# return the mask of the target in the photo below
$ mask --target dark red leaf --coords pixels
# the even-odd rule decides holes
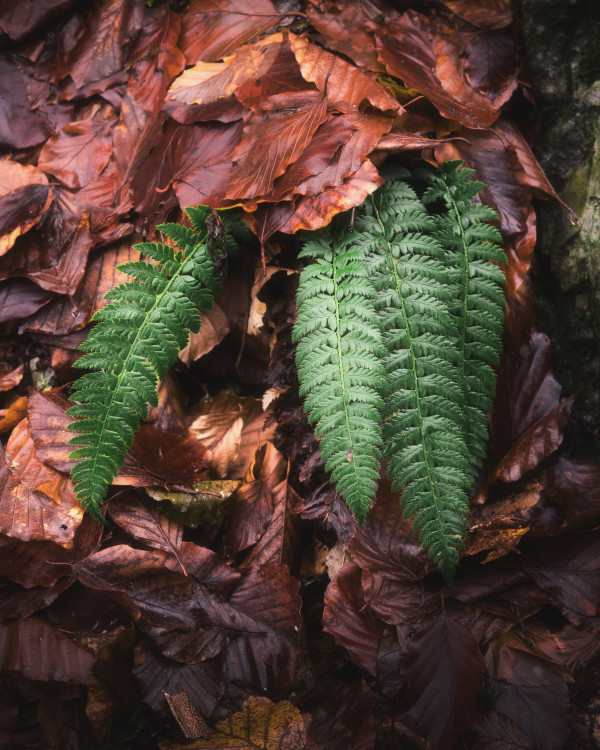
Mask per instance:
[[[250,6],[243,0],[191,0],[182,19],[182,30],[180,45],[189,65],[200,60],[209,61],[218,60],[233,52],[244,43],[263,34],[278,22],[280,16],[270,0],[257,0]]]
[[[14,670],[33,680],[65,682],[77,684],[84,684],[94,663],[94,657],[86,650],[77,645],[63,633],[42,620],[34,618],[25,620],[20,620],[0,625],[0,666],[5,670]]]
[[[16,64],[9,56],[0,51],[0,99],[3,103],[0,119],[0,144],[6,148],[22,149],[38,145],[46,140],[49,129],[43,118],[37,113],[31,111],[26,88],[24,75]]]
[[[405,87],[416,89],[430,99],[444,117],[457,121],[470,128],[483,129],[493,124],[499,115],[498,109],[476,89],[470,86],[465,75],[462,58],[463,51],[456,38],[447,27],[437,23],[429,17],[407,10],[401,19],[394,19],[379,27],[374,29],[379,60],[386,66],[387,72],[403,80]]]
[[[228,516],[225,526],[224,547],[228,555],[234,555],[254,544],[260,539],[274,513],[275,501],[273,495],[275,487],[285,478],[286,463],[281,455],[269,441],[257,454],[246,476],[246,481],[235,493],[232,512]]]
[[[461,733],[472,728],[478,719],[477,694],[482,689],[485,664],[477,644],[470,633],[442,612],[436,620],[418,631],[409,642],[407,655],[403,665],[404,673],[408,683],[407,701],[410,706],[406,714],[407,721],[411,724],[437,748],[450,748],[455,738]]]
[[[35,2],[8,3],[0,9],[0,29],[15,41],[19,41],[63,11],[70,6],[74,4],[74,0],[35,0]]]
[[[600,520],[600,466],[582,461],[574,460],[561,457],[554,463],[550,469],[549,479],[545,489],[546,494],[555,502],[559,504],[566,516],[569,528],[584,530],[595,527]]]
[[[147,509],[134,495],[127,497],[119,497],[110,502],[109,513],[114,521],[137,540],[154,549],[159,549],[173,556],[179,563],[182,573],[188,575],[179,555],[179,549],[182,543],[183,527],[177,523],[161,515],[158,511]]]
[[[0,256],[10,249],[19,235],[23,234],[40,221],[50,206],[53,198],[53,192],[49,185],[46,177],[42,171],[30,165],[25,166],[9,160],[0,161]]]
[[[8,281],[0,283],[0,323],[12,320],[18,320],[33,315],[51,300],[54,295],[25,279],[12,279]]]
[[[441,0],[444,4],[455,13],[474,25],[487,30],[502,29],[509,25],[513,20],[513,7],[510,0]]]
[[[348,652],[352,660],[360,667],[371,674],[376,676],[379,651],[379,643],[385,627],[366,610],[361,585],[361,569],[352,563],[345,563],[328,586],[325,596],[325,609],[323,615],[323,628],[333,635],[337,644]]]
[[[143,646],[137,646],[133,673],[141,687],[142,699],[155,710],[164,711],[167,707],[164,693],[173,694],[186,692],[197,710],[205,717],[209,717],[215,708],[223,692],[223,684],[222,679],[210,663],[194,664],[179,664],[154,653]]]
[[[555,597],[562,606],[576,614],[574,619],[581,621],[581,616],[590,617],[600,614],[600,594],[597,584],[600,567],[600,541],[595,534],[588,533],[554,539],[550,545],[543,545],[523,562],[523,567],[541,588]]]

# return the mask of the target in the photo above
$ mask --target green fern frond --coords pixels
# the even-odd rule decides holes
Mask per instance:
[[[221,274],[215,271],[214,257],[231,244],[229,233],[244,234],[236,220],[228,221],[221,238],[211,235],[207,225],[214,212],[209,208],[200,206],[186,210],[193,225],[191,229],[177,224],[163,224],[156,227],[178,247],[144,241],[133,247],[159,265],[144,261],[124,263],[117,268],[134,279],[110,290],[105,297],[111,303],[95,314],[96,325],[80,348],[85,353],[75,364],[76,368],[92,370],[77,380],[73,387],[73,398],[77,403],[66,412],[75,419],[68,428],[78,434],[69,442],[80,447],[70,455],[78,461],[72,469],[75,492],[86,510],[102,521],[100,506],[132,443],[135,432],[147,417],[149,405],[158,406],[157,386],[188,342],[189,332],[200,331],[201,319],[198,309],[209,310],[222,285]]]
[[[488,416],[495,390],[496,377],[492,367],[499,364],[505,300],[503,290],[505,279],[503,272],[495,263],[506,263],[506,257],[499,244],[502,240],[500,233],[487,222],[497,219],[496,213],[488,206],[472,204],[472,200],[485,186],[473,179],[474,170],[461,168],[462,161],[449,161],[432,173],[432,184],[425,193],[424,200],[429,203],[441,200],[446,210],[439,218],[435,236],[449,254],[448,264],[454,276],[454,285],[457,291],[450,308],[458,324],[458,346],[460,354],[460,379],[463,388],[465,404],[465,438],[469,459],[469,470],[474,479],[478,476],[486,456],[488,432]]]
[[[333,238],[330,231],[323,231],[305,245],[299,257],[312,258],[316,261],[306,267],[301,275],[297,299],[299,311],[292,338],[297,343],[296,359],[300,384],[300,394],[305,397],[305,408],[315,429],[327,470],[358,522],[362,524],[377,489],[381,435],[379,423],[382,402],[377,390],[383,387],[384,373],[380,362],[381,339],[373,306],[374,290],[369,282],[363,254],[350,233]]]
[[[433,236],[436,224],[410,186],[400,179],[402,173],[389,180],[370,200],[365,215],[355,219],[360,241],[366,253],[369,275],[376,288],[375,304],[379,317],[385,352],[383,362],[387,377],[382,390],[384,455],[389,457],[388,472],[394,490],[402,491],[402,502],[407,518],[413,518],[422,543],[447,580],[451,582],[465,531],[471,480],[467,473],[468,460],[464,437],[464,401],[460,378],[460,353],[456,344],[457,326],[449,311],[455,291],[452,275],[446,264],[444,250]]]

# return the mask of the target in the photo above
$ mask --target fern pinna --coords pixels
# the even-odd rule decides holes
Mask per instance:
[[[176,224],[162,224],[157,227],[177,248],[159,243],[142,242],[134,247],[157,264],[141,261],[122,264],[117,269],[135,278],[110,290],[104,298],[112,301],[95,315],[96,325],[80,349],[86,352],[75,364],[76,368],[93,370],[77,380],[73,387],[75,404],[67,413],[76,419],[68,428],[78,433],[70,442],[81,447],[70,454],[77,462],[71,471],[76,493],[87,511],[101,520],[100,506],[133,441],[134,434],[148,414],[148,405],[158,405],[157,385],[187,343],[190,331],[199,332],[201,321],[198,310],[209,310],[221,286],[221,274],[215,270],[215,254],[225,258],[236,245],[231,237],[248,231],[240,221],[228,220],[224,232],[210,207],[187,208],[192,228]]]
[[[486,222],[497,219],[496,211],[485,205],[472,203],[472,199],[485,187],[483,183],[472,180],[474,170],[461,167],[462,161],[448,161],[431,175],[432,184],[424,195],[424,202],[431,203],[441,200],[446,208],[439,216],[435,236],[449,252],[449,266],[453,274],[456,293],[452,300],[451,311],[457,321],[460,377],[465,397],[465,412],[464,431],[469,460],[469,470],[474,480],[478,475],[485,459],[488,433],[487,417],[495,390],[496,375],[491,365],[498,365],[503,323],[505,277],[500,267],[490,262],[506,263],[506,256],[498,244],[503,240],[497,229]]]
[[[301,395],[305,396],[305,408],[320,440],[321,453],[334,482],[358,521],[362,523],[376,491],[379,465],[378,458],[381,436],[379,414],[382,402],[378,391],[383,387],[384,374],[381,363],[381,339],[373,303],[375,293],[369,282],[363,254],[351,235],[343,232],[335,237],[330,229],[323,231],[304,245],[299,257],[315,259],[302,272],[297,296],[298,316],[293,332],[293,340],[297,342],[296,357]]]

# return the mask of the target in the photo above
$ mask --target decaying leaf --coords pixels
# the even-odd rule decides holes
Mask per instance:
[[[184,746],[190,750],[199,750],[203,748],[228,748],[272,750],[303,750],[306,745],[306,734],[301,712],[286,700],[274,703],[263,697],[248,697],[241,711],[216,724],[206,739],[200,739],[185,745],[166,743],[161,743],[161,750],[183,750]]]

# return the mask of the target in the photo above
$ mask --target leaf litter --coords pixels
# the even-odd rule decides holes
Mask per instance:
[[[116,0],[87,7],[66,1],[37,3],[24,14],[20,3],[6,3],[0,11],[0,28],[11,40],[0,57],[1,93],[6,109],[0,127],[0,312],[2,363],[0,374],[0,601],[1,735],[5,747],[234,747],[336,750],[349,747],[584,748],[580,738],[596,734],[597,670],[600,648],[598,467],[570,455],[564,444],[572,404],[553,374],[550,341],[535,328],[528,274],[537,233],[533,198],[558,199],[519,127],[532,132],[535,113],[515,104],[528,85],[521,51],[513,44],[518,25],[508,0],[386,4],[382,1],[281,3],[209,0],[143,3]],[[389,154],[414,164],[462,157],[486,184],[484,199],[497,210],[507,254],[507,326],[493,414],[490,458],[472,500],[470,527],[454,593],[442,586],[385,481],[363,529],[358,527],[327,481],[313,434],[302,413],[290,340],[297,266],[295,232],[325,226],[338,213],[360,205],[382,182],[377,168]],[[182,208],[199,203],[239,207],[258,240],[238,257],[222,293],[159,391],[159,406],[141,430],[108,498],[106,528],[82,514],[72,489],[65,414],[77,351],[107,290],[123,280],[115,265],[136,258],[132,243],[156,237],[156,223],[182,220]]]

